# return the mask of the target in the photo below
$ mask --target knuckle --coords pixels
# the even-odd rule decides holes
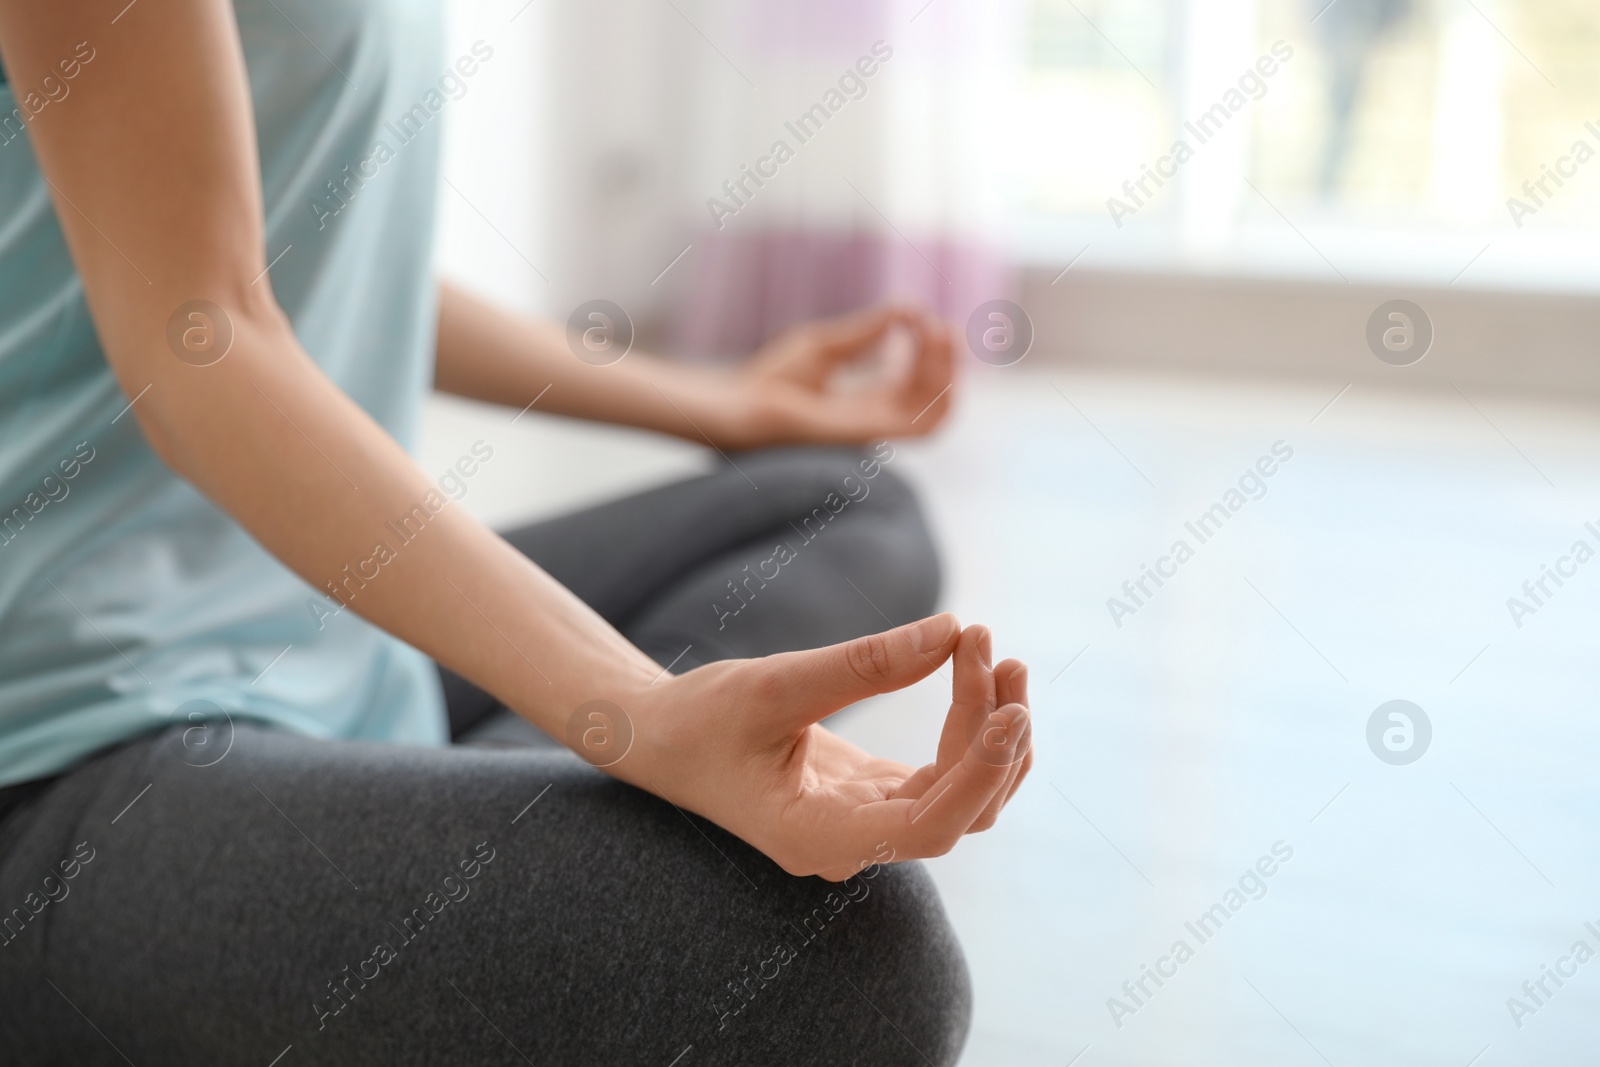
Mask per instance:
[[[892,659],[888,643],[884,635],[874,634],[851,643],[846,649],[846,661],[852,672],[863,681],[870,683],[879,683],[888,680],[892,673]]]

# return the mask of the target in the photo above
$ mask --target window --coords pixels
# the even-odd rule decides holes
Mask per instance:
[[[1600,5],[1572,0],[1030,0],[1017,153],[1008,180],[1010,209],[1026,253],[1044,262],[1066,262],[1087,246],[1086,264],[1304,275],[1328,279],[1573,287],[1600,285]]]

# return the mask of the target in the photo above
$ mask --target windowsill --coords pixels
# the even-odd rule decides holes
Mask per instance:
[[[1437,390],[1480,390],[1539,398],[1600,399],[1600,362],[1593,358],[1594,337],[1600,336],[1600,303],[1589,290],[1553,291],[1545,289],[1456,285],[1339,280],[1330,272],[1214,271],[1087,266],[1087,255],[1067,273],[1059,262],[1024,268],[1021,303],[1035,325],[1034,358],[1044,362],[1124,371],[1327,382],[1337,386],[1353,383]],[[1367,343],[1367,326],[1382,305],[1400,297],[1421,306],[1434,331],[1427,355],[1411,365],[1394,366],[1378,358]]]
[[[1011,249],[1022,263],[1055,276],[1081,253],[1072,270],[1238,280],[1292,280],[1311,284],[1437,288],[1503,293],[1588,294],[1600,293],[1600,233],[1541,225],[1534,219],[1518,230],[1510,223],[1471,229],[1414,226],[1406,228],[1293,219],[1293,226],[1276,217],[1244,223],[1226,241],[1182,241],[1165,218],[1132,219],[1118,230],[1108,218],[1035,216],[1017,221],[1011,236]]]

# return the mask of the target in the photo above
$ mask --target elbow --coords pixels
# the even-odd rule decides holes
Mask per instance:
[[[187,343],[168,333],[165,344],[121,351],[108,350],[108,357],[127,395],[134,401],[130,409],[150,450],[173,472],[193,483],[202,466],[219,451],[228,452],[228,442],[249,431],[253,422],[247,409],[255,379],[271,374],[270,366],[293,373],[309,365],[309,361],[283,358],[285,353],[298,354],[298,346],[286,317],[274,307],[258,314],[226,316],[204,323],[207,345],[220,345],[220,351],[203,353],[193,358],[177,347]]]
[[[136,422],[148,448],[165,467],[187,482],[194,484],[199,473],[192,446],[186,444],[182,426],[171,426],[171,418],[153,404],[146,411],[142,402],[134,407]]]
[[[185,454],[165,427],[162,420],[158,415],[140,411],[135,406],[136,421],[148,447],[163,464],[181,476],[188,477],[184,462]]]

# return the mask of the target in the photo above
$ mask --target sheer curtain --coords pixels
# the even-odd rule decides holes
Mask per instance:
[[[1022,40],[1022,0],[998,0],[982,5],[954,0],[756,0],[599,0],[575,6],[537,0],[518,20],[537,23],[536,119],[511,119],[513,102],[504,102],[508,137],[535,140],[539,175],[528,184],[543,220],[532,259],[547,280],[531,280],[545,312],[562,316],[587,298],[609,298],[627,309],[641,335],[695,360],[736,357],[788,323],[889,297],[912,298],[961,321],[980,302],[1009,294],[1012,279],[1000,248],[1001,176],[1012,156],[1004,114]]]
[[[728,6],[722,19],[754,65],[746,74],[759,88],[728,92],[706,114],[692,168],[705,194],[695,229],[693,281],[677,330],[684,351],[710,354],[746,351],[777,328],[807,316],[842,311],[884,296],[912,298],[959,319],[984,300],[1008,294],[1009,281],[998,241],[1001,211],[999,178],[1007,152],[999,129],[1012,29],[1006,22],[1007,5],[916,0],[917,7],[891,0],[827,0],[811,5],[768,3]]]

